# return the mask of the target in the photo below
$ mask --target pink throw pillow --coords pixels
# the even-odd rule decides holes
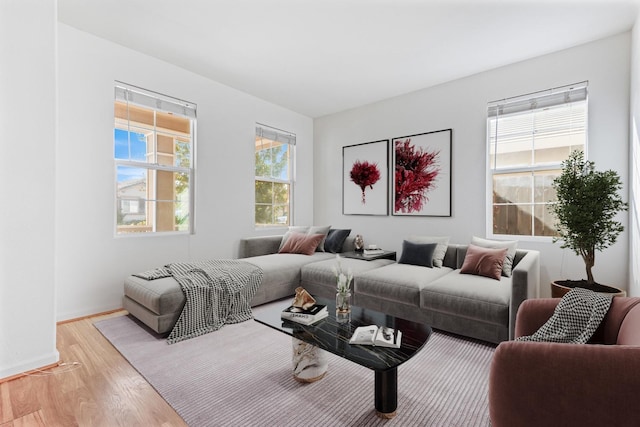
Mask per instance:
[[[500,280],[502,269],[507,252],[507,248],[499,249],[494,249],[484,248],[470,244],[468,246],[464,261],[460,271],[461,274],[470,274],[488,277],[496,280]]]
[[[313,255],[320,242],[325,238],[325,234],[314,234],[310,235],[299,233],[292,233],[278,253],[289,253],[296,254]]]

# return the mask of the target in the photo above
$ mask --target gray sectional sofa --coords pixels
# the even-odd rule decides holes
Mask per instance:
[[[490,342],[497,343],[513,338],[516,311],[523,300],[535,296],[539,280],[539,252],[530,250],[518,250],[515,256],[512,276],[496,280],[485,277],[459,273],[467,250],[467,245],[448,244],[442,267],[432,268],[397,263],[391,260],[370,261],[342,258],[341,262],[344,270],[350,269],[354,274],[353,292],[355,305],[426,323],[438,329]],[[265,236],[244,239],[240,243],[239,257],[263,269],[263,281],[252,301],[252,306],[292,296],[297,286],[302,286],[313,295],[331,298],[335,296],[336,283],[333,270],[336,264],[335,253],[317,252],[312,255],[277,254],[282,236]],[[169,332],[181,311],[184,299],[178,284],[171,278],[148,281],[131,275],[125,282],[124,308],[158,333]],[[350,237],[345,242],[342,251],[352,251],[354,238]]]

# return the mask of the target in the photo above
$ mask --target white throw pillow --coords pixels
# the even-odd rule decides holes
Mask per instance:
[[[318,246],[316,250],[316,252],[325,252],[324,247],[325,241],[331,226],[311,226],[307,234],[322,234],[325,236],[324,237]]]

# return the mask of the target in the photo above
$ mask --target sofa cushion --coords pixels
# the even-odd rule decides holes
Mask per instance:
[[[331,297],[335,295],[337,284],[334,270],[336,269],[337,262],[335,258],[327,260],[310,263],[302,267],[301,276],[301,286],[308,290],[313,295]],[[340,261],[343,272],[351,272],[355,277],[363,273],[395,262],[388,259],[381,259],[369,261],[342,257]]]
[[[330,230],[331,226],[311,226],[308,232],[307,233],[308,235],[317,234],[322,234],[323,236],[322,240],[321,241],[316,248],[316,252],[325,252],[324,246],[325,244],[326,238]]]
[[[283,246],[278,251],[280,254],[285,253],[298,254],[311,255],[315,252],[317,247],[325,237],[323,234],[312,234],[292,233]]]
[[[242,260],[262,268],[263,272],[263,281],[260,287],[271,286],[280,283],[285,283],[299,285],[300,281],[300,273],[301,269],[304,265],[323,260],[335,258],[335,255],[324,253],[315,253],[309,256],[306,255],[282,253],[284,254],[271,254],[249,258]]]
[[[295,288],[300,285],[301,269],[304,265],[315,262],[335,258],[332,254],[317,252],[310,256],[298,254],[273,254],[260,256],[244,259],[244,261],[251,263],[263,269],[263,277],[262,282],[252,301],[252,305],[257,305],[290,295],[293,298]]]
[[[420,308],[447,313],[451,313],[460,316],[503,325],[509,323],[509,308],[511,293],[511,278],[501,277],[498,281],[487,277],[462,274],[456,269],[445,276],[424,285],[420,292]]]
[[[507,248],[507,253],[502,269],[502,274],[506,277],[511,277],[512,271],[514,264],[514,258],[516,253],[517,247],[517,241],[497,241],[485,239],[475,236],[473,236],[470,243],[476,246],[495,249]]]
[[[503,265],[507,251],[507,248],[499,249],[484,248],[469,244],[467,249],[464,261],[460,271],[461,274],[467,274],[478,275],[491,278],[496,280],[500,280]]]
[[[426,284],[451,272],[453,270],[447,267],[437,268],[428,268],[420,266],[394,263],[368,272],[356,275],[354,281],[354,288],[356,296],[360,294],[367,295],[386,300],[399,302],[416,306],[420,305],[420,291]]]
[[[437,245],[436,243],[414,243],[407,240],[403,241],[402,252],[399,262],[401,264],[408,264],[432,268],[434,251]]]
[[[436,243],[437,245],[433,255],[433,267],[442,267],[444,258],[447,251],[449,240],[450,238],[447,236],[442,236],[438,237],[434,236],[411,236],[408,240],[414,243]]]
[[[326,239],[326,235],[327,236],[331,226],[290,226],[287,232],[283,235],[278,251],[280,251],[286,243],[292,234],[296,233],[309,234],[323,234]],[[324,252],[324,243],[325,241],[323,237],[322,243],[317,246],[316,251],[320,252]]]
[[[154,280],[147,280],[134,276],[130,276],[125,279],[124,294],[132,300],[145,307],[152,312],[158,315],[162,315],[175,312],[181,310],[185,302],[185,297],[178,283],[172,276]]]
[[[310,227],[308,226],[289,226],[287,232],[282,236],[278,251],[284,246],[289,238],[290,238],[292,234],[297,233],[301,233],[306,234],[308,231]]]
[[[325,240],[324,247],[324,251],[331,253],[337,253],[341,252],[343,246],[346,239],[349,235],[351,231],[350,229],[330,229]]]

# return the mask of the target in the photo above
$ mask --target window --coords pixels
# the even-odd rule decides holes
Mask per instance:
[[[124,84],[116,81],[114,111],[114,153],[116,173],[116,234],[167,232],[191,232],[193,228],[193,194],[195,129],[196,121],[196,105]]]
[[[587,82],[573,85],[490,103],[488,107],[487,142],[489,161],[488,186],[492,191],[488,196],[491,221],[488,234],[519,236],[556,236],[555,218],[548,208],[556,197],[551,183],[561,173],[562,163],[573,150],[586,151],[587,131]]]
[[[255,140],[255,223],[256,227],[287,226],[291,224],[294,151],[296,138],[294,134],[257,124]]]

